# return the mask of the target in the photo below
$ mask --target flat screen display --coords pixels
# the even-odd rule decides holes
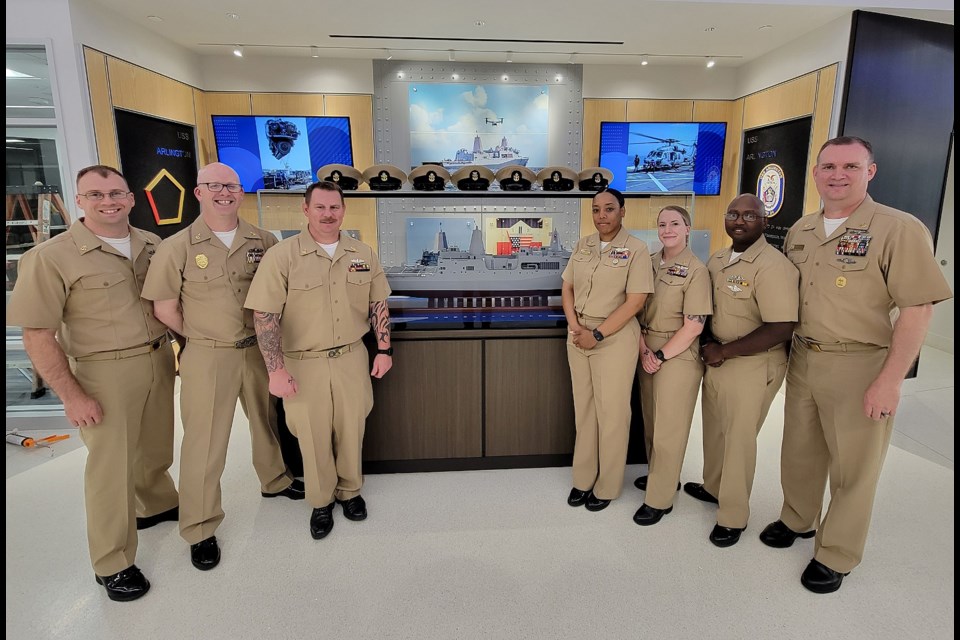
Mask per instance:
[[[231,166],[239,175],[245,192],[252,193],[262,189],[301,190],[316,180],[317,171],[323,166],[333,163],[353,165],[349,117],[334,116],[304,117],[213,115],[212,122],[219,161]]]
[[[726,129],[726,122],[696,123],[674,122],[602,122],[600,140],[600,165],[610,170],[614,177],[610,186],[624,192],[693,192],[697,195],[719,195],[720,190]]]

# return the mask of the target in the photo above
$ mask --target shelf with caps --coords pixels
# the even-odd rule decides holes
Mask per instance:
[[[343,192],[345,198],[458,198],[469,197],[473,198],[482,197],[525,198],[593,198],[598,191],[586,191],[578,190],[562,191],[538,190],[518,191],[497,189],[481,190],[458,190],[426,191],[406,188],[386,191],[363,190],[347,190]],[[694,192],[674,192],[629,192],[623,193],[624,199],[638,199],[667,196],[694,197]],[[258,201],[260,196],[291,195],[303,196],[305,190],[284,190],[264,189],[257,191]]]

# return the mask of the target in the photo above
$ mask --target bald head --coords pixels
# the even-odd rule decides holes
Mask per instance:
[[[762,214],[764,211],[764,206],[762,201],[757,195],[750,193],[744,193],[736,197],[731,203],[727,210],[734,208],[738,210],[754,210],[759,212]]]
[[[240,183],[239,176],[233,168],[223,163],[215,162],[206,165],[198,171],[197,182],[199,184],[212,182],[227,183]]]

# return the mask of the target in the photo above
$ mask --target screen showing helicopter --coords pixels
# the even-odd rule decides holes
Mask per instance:
[[[600,140],[600,165],[610,170],[614,177],[610,186],[625,192],[693,192],[697,195],[719,195],[721,180],[726,129],[726,123],[648,122],[602,122]]]

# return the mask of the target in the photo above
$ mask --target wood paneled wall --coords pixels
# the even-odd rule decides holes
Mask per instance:
[[[600,123],[606,121],[727,122],[727,130],[720,195],[691,198],[673,195],[627,200],[627,214],[624,222],[629,228],[655,229],[657,212],[668,204],[680,204],[692,210],[695,228],[711,231],[711,251],[716,251],[729,243],[724,230],[723,215],[727,205],[739,192],[743,130],[805,116],[813,116],[808,168],[812,170],[816,152],[828,137],[836,86],[838,65],[835,64],[733,101],[617,99],[585,99],[584,107],[582,167],[599,165],[599,141]],[[807,172],[804,211],[811,212],[819,208],[819,198]],[[584,201],[581,211],[581,236],[589,235],[594,231],[589,201]]]
[[[373,125],[373,100],[371,95],[348,95],[206,92],[85,46],[84,53],[99,162],[114,166],[119,165],[113,108],[121,108],[196,126],[198,166],[217,160],[211,115],[272,115],[311,116],[334,115],[350,117],[354,165],[361,169],[374,164]],[[298,194],[262,197],[263,227],[270,229],[300,229],[303,221],[302,198]],[[354,199],[348,203],[344,229],[359,229],[362,240],[377,249],[376,200]],[[259,224],[257,196],[247,193],[240,210],[241,217],[254,224]]]

